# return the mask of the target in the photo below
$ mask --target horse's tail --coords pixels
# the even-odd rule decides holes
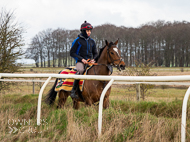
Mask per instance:
[[[44,100],[46,104],[51,105],[53,105],[57,95],[57,92],[55,90],[56,85],[58,80],[58,78],[57,78],[52,88],[51,88],[46,96],[45,100]]]

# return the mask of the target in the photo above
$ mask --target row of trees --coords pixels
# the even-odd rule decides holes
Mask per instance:
[[[69,55],[69,52],[72,42],[77,36],[79,32],[75,30],[72,30],[72,31],[59,28],[55,30],[49,29],[48,29],[38,33],[35,37],[33,37],[28,49],[26,52],[26,57],[34,60],[37,68],[38,67],[41,65],[41,67],[46,66],[50,67],[51,66],[55,67],[57,62],[58,67],[62,66],[66,66],[69,64],[67,63],[72,64],[73,60]],[[46,64],[47,62],[47,66]]]
[[[135,65],[135,61],[139,60],[145,64],[154,63],[155,66],[178,67],[178,66],[182,67],[186,66],[187,68],[190,64],[190,59],[189,55],[190,51],[190,23],[185,21],[179,22],[178,21],[172,22],[167,22],[159,20],[155,22],[150,22],[143,25],[137,28],[129,28],[124,26],[118,27],[114,25],[110,24],[106,24],[97,26],[93,29],[91,37],[95,40],[98,49],[105,45],[105,40],[114,41],[119,38],[119,42],[118,46],[122,52],[122,55],[127,66],[131,66]],[[74,64],[74,60],[70,57],[69,52],[73,41],[81,31],[77,30],[68,30],[59,28],[55,30],[48,29],[38,33],[35,37],[33,37],[29,48],[26,54],[27,57],[35,60],[37,68],[40,62],[41,67],[46,66],[50,67],[51,66],[55,67],[57,61],[57,66],[66,66]]]

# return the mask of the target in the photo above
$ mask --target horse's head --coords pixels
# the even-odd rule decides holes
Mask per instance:
[[[117,67],[119,70],[120,71],[125,69],[125,64],[121,57],[121,52],[116,45],[118,44],[118,39],[115,43],[111,42],[109,44],[107,40],[104,42],[106,42],[108,57],[108,62],[113,65]]]

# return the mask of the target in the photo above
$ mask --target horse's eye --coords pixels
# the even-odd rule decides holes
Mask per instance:
[[[112,51],[111,54],[114,54]]]

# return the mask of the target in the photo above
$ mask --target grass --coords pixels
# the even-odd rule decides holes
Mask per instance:
[[[0,141],[78,141],[91,141],[95,142],[100,141],[113,141],[117,142],[128,141],[180,141],[181,125],[181,117],[182,99],[186,90],[187,89],[177,89],[171,88],[163,89],[159,88],[151,89],[146,101],[135,102],[135,91],[130,89],[126,86],[113,86],[110,98],[110,105],[109,109],[103,111],[102,136],[98,139],[98,106],[85,107],[83,104],[79,110],[72,110],[72,102],[69,97],[68,100],[64,108],[65,109],[56,109],[57,99],[54,106],[50,107],[43,102],[42,101],[41,125],[37,126],[36,121],[38,94],[32,94],[27,91],[25,85],[24,90],[20,90],[22,93],[15,94],[15,91],[5,95],[1,92],[0,101],[2,102],[0,105],[0,117],[1,121],[0,136]],[[190,121],[188,121],[190,114],[187,113],[187,140],[188,142],[190,139],[189,132]],[[147,101],[150,96],[155,101]],[[160,98],[167,98],[168,101],[161,100]],[[14,128],[18,129],[16,132],[10,130]],[[175,93],[178,92],[177,99]],[[49,87],[44,91],[47,92]],[[14,89],[20,89],[16,87]],[[171,96],[168,96],[170,92]],[[190,106],[188,103],[188,109]]]
[[[21,67],[19,71],[27,73],[27,72],[34,73],[57,73],[65,68],[66,67],[37,67],[39,68],[33,67]],[[164,72],[172,74],[170,73],[172,73],[176,74],[174,73],[182,73],[183,70],[183,73],[188,73],[190,72],[190,68],[186,67],[180,68],[182,67],[175,67],[171,68],[167,67],[159,67],[161,68],[156,67],[152,67],[151,69],[150,67],[150,71],[155,73],[158,74]],[[119,75],[117,74],[121,75],[122,73],[117,70],[118,69],[114,67],[113,70],[113,75]],[[126,71],[121,71],[124,72]]]
[[[190,71],[190,68],[188,67],[154,67],[150,68],[151,71],[155,71],[159,72],[164,71],[173,72],[177,72],[186,71],[186,72]]]
[[[109,109],[103,110],[102,135],[99,139],[98,134],[98,106],[85,107],[83,103],[78,111],[72,108],[72,99],[69,97],[63,109],[57,109],[56,106],[58,102],[58,97],[56,100],[54,106],[50,107],[43,102],[42,101],[41,124],[39,127],[36,123],[38,94],[43,83],[35,83],[35,93],[32,95],[32,83],[18,83],[11,86],[9,90],[5,91],[1,90],[0,95],[0,141],[10,141],[23,142],[27,141],[31,142],[40,141],[47,142],[51,141],[55,142],[70,141],[80,141],[84,142],[88,141],[97,142],[104,142],[111,141],[115,142],[132,141],[136,142],[143,141],[150,142],[155,141],[169,141],[176,142],[181,141],[181,121],[182,103],[187,87],[176,88],[162,87],[156,87],[147,91],[145,101],[136,102],[136,92],[133,88],[126,85],[113,85],[110,97],[110,105]],[[57,73],[64,68],[21,68],[22,73],[45,73],[49,72],[53,73]],[[190,105],[188,102],[187,111],[187,118],[186,141],[190,141],[190,121],[187,119],[190,118],[189,109]],[[49,83],[43,93],[46,94],[54,83]],[[164,68],[165,72],[169,68]],[[180,73],[180,69],[175,71]],[[157,70],[158,74],[162,70]],[[29,70],[33,69],[33,71]]]
[[[155,87],[155,88],[148,90],[146,93],[145,101],[152,101],[156,102],[163,101],[169,102],[175,100],[183,100],[185,94],[188,88],[189,87],[177,88],[179,89],[173,88],[169,88],[163,89],[160,87]],[[135,101],[136,99],[136,90],[133,88],[126,85],[122,85],[118,86],[117,85],[114,87],[112,87],[112,91],[110,97],[111,100],[118,100]]]
[[[35,67],[22,67],[22,69],[21,67],[19,71],[21,72],[25,72],[26,74],[26,72],[35,73],[59,73],[62,69],[63,71],[64,67],[44,67],[46,68],[42,67],[37,68]]]

